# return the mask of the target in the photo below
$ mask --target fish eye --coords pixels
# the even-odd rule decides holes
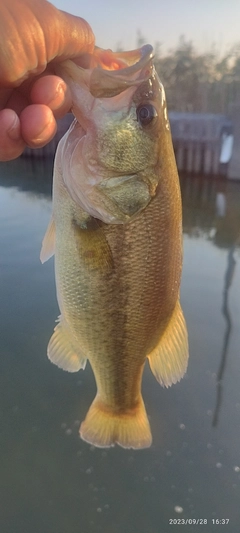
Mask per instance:
[[[146,126],[152,122],[158,116],[157,112],[155,108],[152,104],[142,104],[138,106],[136,111],[137,115],[137,120],[139,121],[142,126]]]

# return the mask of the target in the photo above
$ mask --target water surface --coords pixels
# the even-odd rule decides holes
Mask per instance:
[[[118,447],[108,450],[96,449],[78,439],[78,429],[95,394],[94,378],[89,365],[82,371],[72,375],[60,370],[49,362],[46,356],[46,348],[59,312],[55,294],[53,259],[41,266],[39,258],[41,243],[51,212],[51,183],[52,161],[20,160],[0,165],[0,302],[1,405],[0,442],[1,448],[0,481],[1,498],[0,529],[2,533],[120,533],[167,533],[172,531],[237,533],[240,521],[240,348],[240,183],[185,177],[181,180],[184,215],[184,262],[181,299],[189,330],[190,360],[187,375],[180,383],[168,389],[161,388],[146,365],[143,383],[143,394],[153,433],[153,444],[150,449],[139,451],[124,450]],[[214,519],[230,519],[228,524],[214,525]],[[173,524],[175,520],[190,523]],[[203,521],[197,525],[192,524],[199,519]]]

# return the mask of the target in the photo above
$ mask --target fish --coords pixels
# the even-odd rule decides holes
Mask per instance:
[[[68,59],[57,66],[58,72],[70,87],[74,120],[58,146],[54,163],[52,216],[42,246],[40,259],[43,263],[55,254],[55,273],[57,297],[61,313],[47,348],[48,358],[61,369],[70,372],[78,372],[89,360],[96,382],[96,395],[79,430],[83,440],[97,447],[110,447],[118,444],[124,448],[143,449],[152,444],[152,434],[141,391],[143,371],[147,358],[153,374],[161,385],[167,387],[179,381],[186,372],[188,360],[188,338],[186,324],[180,303],[180,286],[182,266],[182,213],[180,189],[163,86],[155,70],[152,45],[145,45],[139,49],[127,52],[115,52],[98,49],[87,60],[88,64],[85,68]]]

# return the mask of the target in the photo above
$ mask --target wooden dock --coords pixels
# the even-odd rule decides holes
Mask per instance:
[[[226,117],[222,115],[193,113],[170,112],[169,116],[174,147],[177,164],[179,171],[183,171],[189,173],[208,175],[218,175],[227,172],[227,168],[226,163],[222,163],[221,158],[224,144],[228,136],[232,135],[232,122]]]

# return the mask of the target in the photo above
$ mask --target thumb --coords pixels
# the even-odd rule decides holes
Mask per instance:
[[[53,60],[57,61],[78,56],[87,53],[92,53],[94,48],[94,35],[88,23],[83,19],[59,10],[46,0],[4,0],[0,0],[0,83],[1,87],[7,88],[17,86],[32,75],[38,75],[45,71],[47,64]]]
[[[47,42],[48,58],[49,63],[52,59],[59,61],[69,58],[79,57],[81,55],[87,53],[93,53],[95,44],[95,40],[94,35],[90,26],[84,19],[70,14],[63,11],[58,11],[58,16],[54,19],[55,31],[54,39],[52,31],[46,31],[45,38]]]

